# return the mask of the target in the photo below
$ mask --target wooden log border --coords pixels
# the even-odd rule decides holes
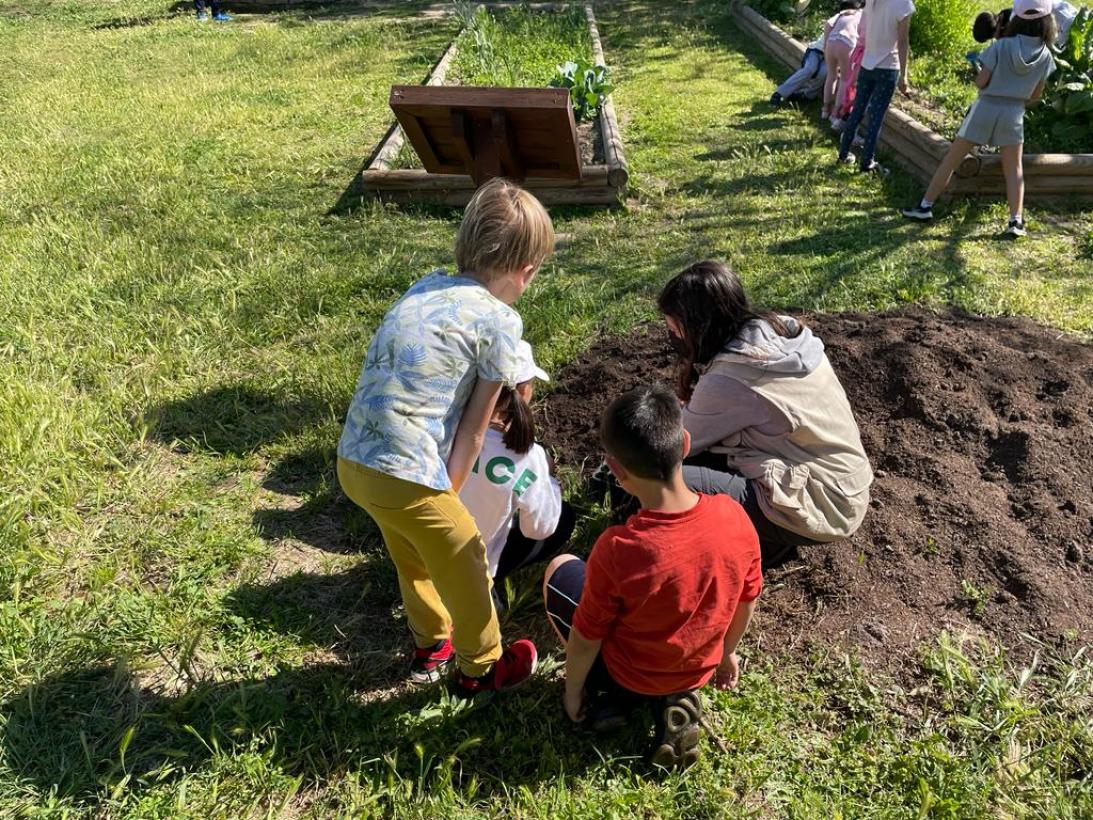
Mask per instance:
[[[897,162],[914,176],[924,182],[929,180],[941,159],[952,143],[898,108],[889,108],[879,142],[894,154]],[[1055,197],[1070,194],[1093,198],[1093,154],[1024,154],[1023,161],[1026,196]],[[741,4],[736,6],[736,21],[745,32],[753,37],[767,53],[791,67],[799,66],[806,47],[750,7]],[[963,161],[946,193],[973,196],[1004,194],[1005,186],[1000,157],[996,154],[973,154]]]
[[[359,174],[362,189],[387,201],[402,203],[419,202],[461,207],[468,203],[477,187],[469,176],[432,174],[422,169],[391,169],[405,141],[405,135],[396,121],[389,129],[374,151],[368,164]],[[617,207],[625,197],[630,176],[619,126],[611,94],[601,107],[599,121],[605,161],[603,165],[582,165],[582,180],[526,179],[523,185],[547,205],[582,204]],[[432,86],[442,85],[458,48],[458,35],[431,71],[424,84]],[[584,7],[591,37],[594,63],[606,65],[596,20],[591,4]],[[534,9],[557,10],[571,5],[566,3],[531,3]],[[518,5],[508,1],[481,4],[491,8],[502,8]]]

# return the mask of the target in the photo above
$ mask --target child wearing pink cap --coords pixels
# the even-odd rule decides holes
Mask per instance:
[[[950,148],[932,178],[926,192],[918,205],[902,210],[903,217],[927,222],[933,218],[932,205],[945,189],[958,166],[974,148],[987,143],[1000,149],[1011,219],[1003,235],[1009,238],[1024,236],[1027,231],[1022,213],[1024,192],[1022,160],[1023,144],[1023,124],[1026,107],[1040,100],[1047,79],[1056,66],[1049,47],[1056,39],[1056,25],[1052,16],[1053,0],[1017,0],[1003,37],[993,42],[981,55],[982,67],[974,80],[980,94],[968,112]]]

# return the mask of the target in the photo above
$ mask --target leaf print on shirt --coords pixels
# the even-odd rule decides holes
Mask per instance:
[[[363,440],[377,440],[386,441],[389,437],[385,431],[380,425],[376,419],[370,417],[365,420],[361,426],[362,436]]]
[[[369,395],[362,398],[361,403],[367,407],[370,411],[380,411],[389,409],[402,400],[402,396],[387,393]]]
[[[415,282],[387,312],[369,346],[338,448],[338,455],[387,474],[439,490],[451,488],[445,462],[478,373],[492,380],[510,381],[515,372],[515,343],[522,333],[522,323],[515,311],[492,296],[484,286],[468,278],[436,271]]]
[[[398,362],[400,367],[419,368],[425,364],[427,357],[425,346],[419,343],[404,345],[401,349],[398,356]]]
[[[452,323],[458,323],[460,318],[459,311],[459,304],[450,302],[446,304],[430,305],[431,309],[424,316],[424,320],[426,324],[431,326],[435,324],[447,322]]]

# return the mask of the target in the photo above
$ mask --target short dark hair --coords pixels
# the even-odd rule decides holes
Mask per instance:
[[[645,385],[633,389],[611,402],[601,418],[600,433],[603,448],[629,472],[644,479],[668,481],[682,462],[684,437],[680,404],[673,392],[663,385]]]
[[[1020,35],[1024,35],[1040,39],[1046,45],[1051,45],[1056,38],[1057,27],[1052,15],[1048,14],[1042,17],[1034,19],[1023,18],[1012,14],[1006,27],[1004,36],[1009,37]]]
[[[973,37],[976,42],[980,43],[984,43],[996,38],[998,23],[997,19],[994,14],[988,11],[983,11],[975,18],[972,29]]]

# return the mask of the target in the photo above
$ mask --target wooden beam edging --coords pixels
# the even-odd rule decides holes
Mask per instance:
[[[477,187],[471,177],[465,174],[432,174],[422,169],[369,170],[362,173],[365,184],[383,190],[421,191],[466,189],[473,191]],[[532,192],[547,189],[573,189],[598,188],[610,185],[609,179],[610,169],[606,164],[583,166],[581,179],[561,179],[528,177],[522,185]]]
[[[364,186],[383,200],[396,203],[426,201],[436,204],[460,207],[467,205],[477,187],[469,175],[445,175],[431,174],[423,169],[397,169],[386,171],[363,170],[362,175]],[[581,180],[561,180],[537,178],[528,178],[523,185],[545,205],[616,205],[618,201],[618,190],[608,182],[609,169],[607,165],[584,166]]]
[[[909,172],[927,181],[951,145],[951,141],[946,139],[898,108],[888,108],[880,142],[894,152]],[[1024,154],[1023,161],[1026,194],[1049,196],[1070,193],[1093,196],[1093,154],[1045,154]],[[743,29],[757,40],[764,50],[790,67],[798,66],[806,47],[749,6],[738,4],[735,18]],[[971,154],[960,164],[949,191],[958,194],[996,193],[1005,192],[1000,156],[996,154]]]
[[[625,157],[622,139],[613,102],[612,95],[608,95],[601,107],[599,118],[605,162],[609,169],[608,176],[610,184],[622,192],[628,183],[629,172]],[[596,20],[592,6],[586,4],[585,13],[591,36],[594,63],[607,66],[603,51]]]

